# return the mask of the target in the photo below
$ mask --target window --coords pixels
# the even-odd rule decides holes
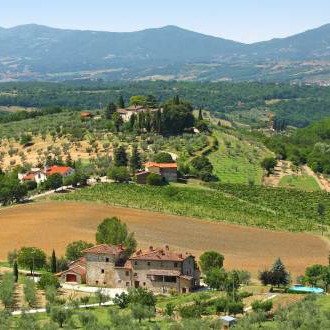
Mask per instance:
[[[106,282],[103,282],[104,285],[106,285]]]
[[[137,275],[137,273],[134,273],[135,278]]]
[[[177,266],[178,268],[178,263],[176,261],[174,264],[175,269]]]
[[[130,286],[129,285],[129,282],[126,282],[126,287]]]
[[[104,269],[101,269],[101,273],[104,274],[105,270],[104,272]]]
[[[129,276],[129,271],[126,271],[125,274],[127,276]]]
[[[143,286],[147,285],[145,284],[147,283],[143,282]]]
[[[164,276],[164,282],[173,283],[177,282],[176,281],[176,277],[174,276]]]
[[[147,262],[147,265],[150,266],[152,264],[149,262]]]
[[[99,281],[95,281],[96,285],[100,284],[99,283]]]
[[[108,258],[106,258],[106,262],[109,262],[111,260]]]
[[[138,262],[136,261],[135,260],[134,265],[138,265]]]

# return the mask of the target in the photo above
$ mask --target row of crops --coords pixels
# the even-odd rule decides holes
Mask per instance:
[[[320,221],[317,210],[318,204],[321,203],[325,205],[327,211],[324,218],[324,222],[330,226],[330,197],[328,193],[320,191],[314,192],[310,192],[292,189],[256,186],[225,184],[212,184],[212,187],[217,189],[222,192],[229,194],[240,199],[272,210],[278,214],[285,216],[292,216],[296,219],[305,219],[316,223]]]
[[[317,215],[314,209],[320,198],[330,204],[326,199],[326,195],[319,193],[313,194],[288,191],[284,189],[275,190],[257,191],[258,187],[253,187],[233,185],[216,186],[217,189],[201,189],[189,187],[175,187],[171,186],[159,187],[117,184],[103,184],[79,190],[74,193],[53,197],[58,200],[91,201],[126,207],[143,209],[177,215],[194,217],[216,221],[222,221],[251,226],[273,229],[293,231],[311,231],[317,229]],[[310,211],[304,214],[304,210]]]

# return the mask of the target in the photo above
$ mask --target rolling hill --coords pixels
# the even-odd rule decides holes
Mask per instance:
[[[225,39],[209,36],[172,26],[135,32],[118,33],[93,31],[65,30],[30,24],[7,29],[0,28],[0,81],[30,80],[34,79],[58,81],[60,80],[102,78],[108,80],[167,79],[190,80],[271,80],[314,79],[330,72],[330,24],[325,26],[283,39],[275,39],[248,45]]]

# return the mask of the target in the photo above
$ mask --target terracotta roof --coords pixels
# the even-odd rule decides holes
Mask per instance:
[[[78,274],[82,276],[85,276],[87,272],[86,267],[87,266],[76,265],[72,267],[71,267],[67,270],[61,272],[56,275],[59,276],[60,276],[64,274],[71,273],[73,272],[74,273]]]
[[[148,275],[152,275],[169,276],[180,276],[181,272],[179,271],[173,270],[157,269],[152,269],[148,271]]]
[[[31,173],[26,173],[28,174],[24,175],[23,180],[28,180],[26,181],[30,180],[33,180],[36,175],[36,173],[35,173],[29,172]]]
[[[93,114],[89,112],[81,112],[81,116],[84,117],[93,117]]]
[[[36,170],[34,171],[32,170],[28,172],[23,176],[23,180],[33,180],[38,173],[44,173],[40,170]]]
[[[156,167],[164,169],[167,168],[177,169],[177,164],[175,163],[161,163],[151,162],[147,162],[145,165],[146,168],[151,167]]]
[[[69,268],[78,265],[85,267],[86,265],[86,258],[84,257],[82,257],[78,259],[69,263]]]
[[[55,165],[51,167],[46,170],[46,174],[49,176],[57,173],[58,174],[62,174],[60,175],[67,173],[70,169],[71,171],[71,167],[65,166],[59,166]]]
[[[101,244],[84,250],[83,253],[100,254],[107,254],[114,255],[122,252],[125,251],[125,250],[123,246],[124,245],[112,246],[105,244]]]
[[[187,253],[184,254],[175,252],[171,252],[168,247],[163,248],[159,248],[153,249],[151,246],[148,250],[144,251],[140,250],[135,253],[130,259],[131,260],[151,260],[178,261],[182,261],[191,256],[191,254]]]

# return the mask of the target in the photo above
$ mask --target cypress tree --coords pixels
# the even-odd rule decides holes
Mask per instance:
[[[19,282],[18,281],[19,274],[18,270],[18,266],[17,261],[15,261],[13,267],[13,271],[15,283]]]
[[[178,95],[174,96],[173,102],[175,105],[179,105],[180,104],[180,100]]]
[[[107,107],[106,110],[105,115],[107,119],[112,119],[112,115],[115,113],[116,113],[117,108],[116,104],[115,104],[112,102],[110,102]]]
[[[125,108],[125,103],[122,95],[120,95],[118,101],[118,107],[121,108]]]
[[[118,167],[122,167],[120,166],[126,167],[128,162],[126,151],[124,146],[121,146],[115,150],[114,153],[114,165]]]
[[[202,109],[200,107],[198,115],[198,120],[202,121],[203,119]]]
[[[51,258],[51,271],[52,273],[56,273],[57,271],[57,261],[55,253],[55,251],[53,250]]]
[[[138,169],[140,169],[142,166],[139,151],[138,153],[138,149],[136,145],[134,145],[132,150],[132,154],[130,160],[130,167],[133,173]]]

